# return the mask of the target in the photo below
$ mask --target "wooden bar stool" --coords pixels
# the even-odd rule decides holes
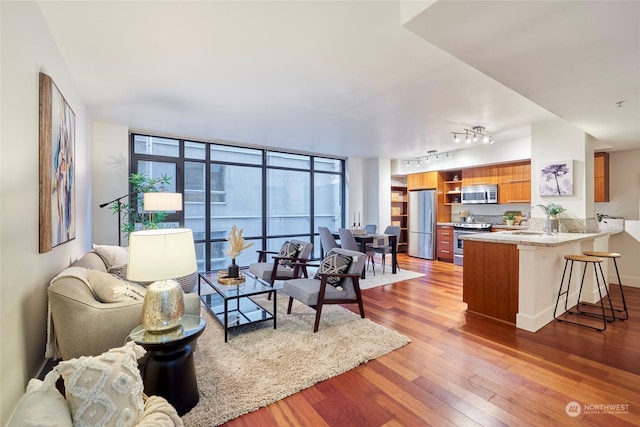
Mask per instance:
[[[614,259],[613,260],[617,276],[620,293],[622,301],[623,309],[614,309],[614,311],[620,313],[624,313],[624,317],[616,317],[617,320],[627,320],[629,317],[620,276],[619,271],[617,265],[616,259],[621,256],[619,253],[611,252],[586,251],[582,254],[589,256]]]
[[[583,255],[565,255],[565,264],[562,277],[554,312],[554,319],[558,321],[568,323],[593,329],[600,331],[606,330],[607,322],[615,321],[615,317],[609,296],[601,265],[603,258]],[[601,314],[583,311],[579,309],[583,285],[586,272],[588,268],[588,264],[593,264],[594,273],[600,301]],[[579,262],[584,263],[583,272],[575,311],[570,311],[567,306],[570,290],[571,280],[574,262]],[[566,295],[564,305],[564,309],[566,313],[591,317],[602,319],[603,324],[601,328],[587,324],[558,318],[557,311],[560,299],[562,295]],[[596,265],[598,265],[600,270],[600,275],[605,286],[605,290],[611,312],[611,315],[606,315],[605,310],[604,301],[600,285],[600,280],[598,276]],[[566,291],[563,291],[564,285],[564,279],[570,262],[569,272]]]

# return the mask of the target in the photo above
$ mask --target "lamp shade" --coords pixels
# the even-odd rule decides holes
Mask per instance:
[[[182,193],[156,192],[148,192],[143,194],[143,203],[144,211],[182,211]]]
[[[197,272],[197,265],[193,235],[191,229],[169,228],[161,229],[143,230],[130,233],[129,240],[129,257],[127,271],[127,278],[134,281],[147,282],[168,279],[173,279]]]

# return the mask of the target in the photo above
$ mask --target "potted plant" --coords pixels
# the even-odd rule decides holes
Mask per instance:
[[[129,203],[124,203],[119,201],[115,201],[109,206],[113,213],[117,215],[121,215],[121,232],[128,238],[129,234],[137,229],[153,229],[160,228],[162,223],[168,214],[167,212],[154,212],[154,215],[145,214],[143,204],[143,194],[147,192],[152,192],[165,191],[167,185],[171,184],[171,177],[165,174],[158,178],[153,178],[143,173],[134,173],[130,175],[129,180],[132,192],[129,197]]]
[[[516,213],[514,212],[506,212],[503,217],[506,223],[506,225],[511,226],[513,225],[516,218]]]
[[[559,232],[559,221],[557,215],[567,210],[560,205],[552,203],[548,203],[547,206],[548,213],[550,217],[550,224],[551,232]]]

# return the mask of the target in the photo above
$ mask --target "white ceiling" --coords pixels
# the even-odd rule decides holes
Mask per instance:
[[[354,157],[412,158],[425,155],[429,149],[444,152],[460,148],[450,133],[482,124],[499,143],[530,135],[530,123],[559,116],[602,141],[600,147],[610,150],[640,148],[640,2],[437,2],[402,27],[399,1],[262,1],[256,2],[180,1],[170,2],[126,1],[110,2],[40,1],[39,6],[94,119],[138,129],[202,139],[218,139],[263,146]],[[622,109],[615,105],[625,99]]]

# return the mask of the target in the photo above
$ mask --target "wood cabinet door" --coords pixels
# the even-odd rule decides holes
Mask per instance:
[[[436,189],[438,181],[438,172],[424,172],[422,173],[411,174],[407,176],[407,189],[409,190],[432,189]]]
[[[594,158],[594,202],[609,202],[609,154],[603,152],[601,153],[595,153]]]

